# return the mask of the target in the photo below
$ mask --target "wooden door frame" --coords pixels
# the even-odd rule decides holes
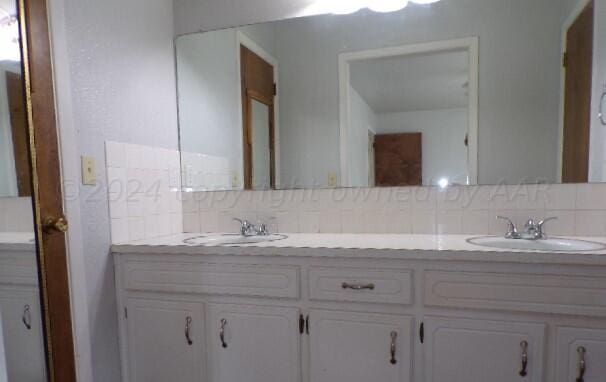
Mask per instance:
[[[558,142],[557,165],[556,183],[562,183],[563,167],[564,133],[564,126],[566,93],[566,68],[562,63],[560,66],[560,90],[558,131]],[[568,31],[588,5],[595,0],[578,0],[578,2],[562,25],[561,34],[561,58],[563,61],[567,48],[567,35]],[[596,67],[595,56],[595,29],[594,32],[594,56],[592,64],[592,75]],[[594,18],[595,16],[595,7],[594,9]],[[593,97],[593,91],[591,96]]]
[[[258,44],[241,31],[237,29],[236,34],[237,66],[238,70],[237,93],[242,101],[242,94],[241,51],[241,46],[245,47],[270,64],[274,70],[274,82],[278,90],[280,85],[279,78],[279,61]],[[280,157],[280,144],[279,140],[280,134],[280,92],[274,95],[273,103],[274,117],[273,129],[274,133],[274,154],[276,159]],[[274,160],[273,164],[275,175],[275,189],[279,188],[280,182],[280,164],[278,160]],[[246,105],[240,100],[239,120],[240,126],[244,126],[244,114]],[[244,135],[242,137],[241,147],[244,147]],[[243,177],[242,187],[244,188],[244,169],[242,173]],[[244,157],[242,162],[244,167]]]
[[[46,232],[43,228],[43,222],[47,217],[63,217],[63,194],[61,181],[60,160],[55,105],[49,26],[46,0],[18,0],[22,55],[22,63],[26,103],[31,173],[32,171],[32,201],[34,213],[41,302],[41,310],[43,314],[48,380],[52,382],[76,382],[76,373],[73,326],[72,321],[66,236],[64,232]]]
[[[276,159],[275,150],[276,146],[275,137],[275,109],[273,100],[253,90],[246,89],[244,104],[246,118],[243,127],[243,132],[244,148],[243,152],[244,166],[244,179],[245,189],[253,189],[252,180],[254,179],[252,159],[253,154],[252,139],[252,101],[255,100],[267,106],[270,114],[269,123],[270,176],[270,190],[276,189]]]
[[[350,102],[351,98],[350,89],[350,64],[355,62],[378,58],[406,56],[424,53],[436,53],[460,50],[466,50],[469,55],[469,70],[468,123],[468,185],[478,185],[478,140],[479,112],[479,37],[464,38],[390,47],[344,53],[339,54],[339,108],[340,142],[339,150],[340,154],[341,187],[348,187],[350,179],[348,153],[348,141],[350,125]]]

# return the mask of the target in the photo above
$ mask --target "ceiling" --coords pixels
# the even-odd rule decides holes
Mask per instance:
[[[402,56],[365,60],[352,63],[350,67],[351,71],[351,85],[377,114],[422,110],[450,109],[467,107],[468,103],[467,91],[468,77],[468,51],[453,51],[409,56]]]

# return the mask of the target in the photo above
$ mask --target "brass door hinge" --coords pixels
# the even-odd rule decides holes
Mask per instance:
[[[562,66],[565,68],[569,67],[568,66],[568,53],[566,52],[564,52],[562,58]]]

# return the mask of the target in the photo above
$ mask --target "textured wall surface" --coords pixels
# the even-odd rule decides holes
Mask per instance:
[[[53,32],[64,33],[65,39],[58,48],[66,49],[68,70],[63,67],[58,68],[59,115],[62,129],[73,128],[75,137],[73,144],[63,150],[70,153],[69,161],[77,161],[79,155],[92,155],[97,159],[98,183],[95,187],[81,186],[77,167],[72,163],[66,164],[66,195],[69,200],[79,203],[79,217],[70,215],[72,222],[79,218],[80,236],[73,230],[71,239],[82,241],[86,293],[81,297],[87,301],[91,348],[92,372],[95,381],[120,381],[120,369],[116,307],[112,259],[110,255],[110,235],[109,212],[104,164],[104,141],[109,140],[173,149],[178,148],[176,93],[173,41],[173,9],[171,0],[110,0],[98,1],[64,0],[62,10],[53,5]],[[65,126],[64,121],[70,121],[72,126]],[[66,60],[63,56],[56,60]]]

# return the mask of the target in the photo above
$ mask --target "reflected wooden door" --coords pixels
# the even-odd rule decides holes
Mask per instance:
[[[243,114],[243,126],[244,186],[245,190],[262,189],[275,189],[275,159],[274,102],[276,91],[273,66],[246,47],[241,45],[241,62],[242,96]],[[264,167],[255,169],[255,165]],[[269,179],[261,179],[268,177],[264,174],[269,174]],[[261,146],[259,142],[265,142]],[[265,137],[263,140],[258,137]]]
[[[565,100],[563,142],[562,183],[587,183],[589,173],[589,156],[590,136],[593,50],[594,15],[594,5],[592,0],[586,7],[567,31],[566,42],[566,50],[564,61],[566,77],[565,86]]]
[[[375,162],[375,186],[380,187],[390,187],[413,186],[422,185],[422,133],[403,133],[401,134],[384,134],[375,136],[374,150]]]

